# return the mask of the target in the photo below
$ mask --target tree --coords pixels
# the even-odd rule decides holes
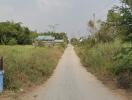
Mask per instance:
[[[132,7],[132,0],[122,0],[123,3],[125,3],[131,7]]]
[[[72,38],[70,42],[71,42],[72,45],[78,45],[79,44],[79,40],[76,38]]]
[[[118,38],[119,37],[123,40],[121,41],[128,42],[132,42],[132,14],[131,3],[132,1],[126,0],[122,0],[123,5],[122,6],[118,6],[114,7],[110,10],[109,11],[108,13],[106,22],[103,22],[101,25],[100,29],[96,34],[97,39],[100,40],[104,41],[105,42],[109,41],[114,40],[114,36],[115,38],[118,34]]]
[[[32,34],[36,34],[30,30],[29,29],[28,27],[24,27],[20,24],[22,23],[17,23],[6,21],[8,22],[1,22],[0,25],[0,44],[5,44],[6,45],[11,43],[9,42],[13,41],[15,44],[15,40],[17,44],[31,44],[32,42],[32,37],[33,39]]]
[[[95,34],[96,30],[97,32],[97,28],[95,22],[96,21],[91,20],[89,20],[88,25],[88,29],[91,34]]]
[[[109,42],[114,40],[116,36],[115,32],[115,28],[111,26],[107,23],[106,22],[102,22],[100,29],[95,35],[96,38],[98,42]]]
[[[64,32],[56,33],[58,32],[48,32],[44,33],[41,33],[41,35],[47,35],[45,36],[50,35],[54,37],[55,37],[55,39],[61,40],[65,40],[63,41],[68,42],[68,38],[66,33]]]

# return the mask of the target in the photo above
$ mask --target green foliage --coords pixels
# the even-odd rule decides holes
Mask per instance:
[[[89,22],[88,26],[89,26],[91,30],[95,30],[93,31],[92,32],[92,39],[96,40],[96,42],[108,42],[112,41],[116,38],[121,38],[123,42],[132,42],[132,8],[130,7],[132,7],[131,3],[132,5],[131,1],[127,0],[122,0],[123,3],[122,6],[116,6],[112,8],[112,9],[108,11],[107,19],[106,21],[101,23],[99,30],[97,31],[96,27],[97,27],[93,21],[91,19]]]
[[[116,35],[115,31],[116,32],[115,28],[111,26],[106,22],[102,22],[100,29],[95,35],[95,37],[98,43],[99,42],[109,42],[114,40],[116,36]]]
[[[89,21],[89,25],[88,25],[90,28],[90,30],[94,30],[90,32],[92,33],[88,38],[88,39],[93,41],[93,39],[96,43],[103,42],[107,42],[114,41],[114,40],[117,36],[117,28],[115,26],[120,22],[119,18],[120,20],[120,14],[117,13],[112,10],[109,10],[107,17],[107,20],[104,22],[99,22],[100,25],[98,25],[99,27],[99,29],[97,29],[97,25],[95,25],[95,23],[91,20]]]
[[[5,84],[5,89],[12,90],[17,90],[21,88],[27,87],[38,84],[42,82],[48,78],[52,73],[56,65],[64,50],[65,49],[60,46],[51,48],[45,47],[44,48],[40,47],[34,48],[36,47],[30,46],[0,46],[0,56],[3,56],[4,58],[4,65],[5,75],[4,86]]]
[[[94,45],[97,44],[97,38],[96,40],[95,36],[90,36],[86,39],[82,39],[84,40],[80,42],[79,45],[80,46],[87,46],[85,47],[89,48],[96,46]]]
[[[16,39],[12,38],[13,39],[9,40],[8,45],[16,45],[17,43]]]
[[[72,38],[70,42],[71,42],[72,45],[78,45],[79,44],[79,40],[76,38]]]
[[[114,61],[115,59],[118,63],[117,66],[115,70],[115,74],[118,75],[121,73],[125,72],[129,72],[132,73],[132,46],[130,47],[123,47],[116,53],[114,59],[115,57]]]
[[[125,3],[131,7],[132,7],[132,0],[120,0]]]
[[[82,62],[87,68],[87,69],[95,74],[97,74],[98,78],[100,76],[104,78],[104,77],[112,79],[114,78],[120,87],[124,88],[128,88],[132,87],[132,42],[132,1],[130,0],[121,0],[122,2],[122,6],[117,6],[108,11],[107,19],[106,21],[101,23],[100,28],[96,33],[91,34],[88,38],[83,40],[78,46],[77,51],[80,57]],[[92,29],[95,27],[92,21],[91,22],[90,20],[89,25]]]
[[[31,44],[32,43],[32,39],[35,38],[31,36],[35,36],[33,35],[37,33],[31,31],[26,27],[24,27],[20,24],[22,23],[7,22],[9,21],[6,22],[1,22],[0,25],[0,44],[6,44],[4,45],[10,44],[10,41],[11,43],[14,39],[17,43],[18,44]]]
[[[120,40],[116,39],[116,40],[112,42],[108,42],[104,43],[104,42],[92,45],[92,47],[90,43],[94,43],[88,40],[86,41],[85,39],[85,43],[83,43],[84,41],[77,47],[76,46],[76,50],[81,59],[81,61],[83,64],[88,70],[89,71],[96,75],[98,75],[96,76],[102,80],[106,80],[108,79],[113,80],[113,79],[117,81],[118,85],[122,88],[130,88],[132,85],[132,45],[128,43],[122,44],[122,42]]]
[[[132,47],[131,43],[128,47],[128,43],[127,46],[124,47],[124,46],[114,55],[114,59],[116,63],[114,68],[113,66],[113,74],[114,72],[117,77],[117,81],[120,87],[126,88],[130,88],[132,85]]]
[[[81,58],[82,63],[92,72],[96,73],[103,76],[104,75],[110,73],[109,71],[113,68],[113,64],[114,64],[113,60],[113,56],[115,52],[117,52],[120,47],[121,46],[120,41],[114,41],[116,42],[106,43],[100,43],[93,47],[87,46],[88,45],[79,46],[79,54]]]
[[[63,40],[67,43],[68,43],[68,39],[67,34],[63,32],[59,33],[53,32],[49,32],[45,33],[41,33],[41,35],[47,35],[45,36],[49,35],[48,36],[50,35],[54,37],[55,37],[55,39],[59,40]]]
[[[57,44],[61,46],[59,47],[66,48],[67,44],[68,43],[59,43],[61,44]]]
[[[123,2],[125,1],[125,3],[122,4],[122,6],[117,7],[119,6],[112,8],[114,9],[109,10],[107,18],[107,22],[105,23],[109,23],[110,26],[114,27],[115,31],[116,29],[116,34],[120,36],[121,39],[125,42],[132,42],[132,12],[131,5],[127,5],[129,1],[129,0],[123,0]]]

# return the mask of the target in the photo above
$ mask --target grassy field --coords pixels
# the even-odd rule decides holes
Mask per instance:
[[[36,47],[36,48],[32,46],[0,46],[0,56],[3,56],[4,58],[4,63],[5,77],[4,81],[5,87],[4,85],[5,89],[10,90],[18,90],[25,87],[30,87],[30,86],[39,84],[43,82],[51,75],[57,64],[59,59],[61,56],[64,50],[64,47],[60,46],[50,47]]]
[[[118,52],[119,46],[120,48],[120,43],[116,43],[118,42],[114,43],[105,43],[99,44],[96,46],[92,48],[88,48],[85,46],[80,47],[82,48],[76,48],[76,50],[81,59],[81,61],[86,67],[90,71],[93,73],[98,74],[102,76],[104,76],[107,72],[108,74],[109,69],[113,67],[113,55],[117,50]]]
[[[117,83],[118,86],[122,88],[131,88],[132,86],[132,75],[131,71],[132,67],[131,68],[132,62],[132,52],[131,50],[132,45],[130,44],[122,44],[120,41],[116,40],[117,41],[106,43],[101,43],[97,44],[93,47],[89,47],[87,43],[87,45],[76,46],[76,48],[75,49],[80,58],[82,63],[87,69],[87,70],[95,75],[100,79],[107,82],[108,81],[112,81],[116,83]],[[126,48],[124,49],[122,51],[122,48]],[[129,50],[131,52],[128,54]],[[128,48],[129,48],[131,49],[127,49]]]

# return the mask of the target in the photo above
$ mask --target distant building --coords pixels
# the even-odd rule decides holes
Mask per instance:
[[[55,37],[51,36],[37,36],[39,37],[35,38],[35,42],[32,44],[35,46],[54,46],[55,44],[59,44],[64,43],[64,42],[63,38],[62,40],[56,40]]]
[[[64,43],[64,40],[55,40],[55,44],[57,44]]]
[[[32,44],[35,46],[54,46],[55,42],[55,37],[51,36],[37,36],[39,37],[35,38],[35,42]]]

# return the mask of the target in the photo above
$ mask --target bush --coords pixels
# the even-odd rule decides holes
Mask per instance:
[[[71,42],[72,45],[78,45],[79,44],[79,40],[76,38],[72,38],[70,42]]]
[[[85,67],[86,65],[88,69],[89,69],[89,67],[92,72],[96,72],[103,75],[108,73],[108,71],[112,69],[114,63],[113,58],[114,53],[117,52],[120,47],[120,45],[121,45],[119,41],[114,41],[116,42],[106,43],[102,43],[98,44],[95,46],[91,48],[90,48],[86,45],[82,46],[80,49],[80,54],[79,52],[81,59],[82,63],[84,63]]]
[[[8,45],[8,44],[12,45],[17,43],[18,44],[25,45],[32,44],[32,39],[34,39],[37,35],[37,33],[30,30],[29,28],[22,25],[20,24],[22,23],[18,23],[6,21],[7,22],[0,22],[0,44]]]
[[[119,87],[124,88],[130,88],[132,85],[132,45],[127,43],[123,44],[118,40],[113,41],[115,42],[101,43],[99,43],[93,46],[93,47],[87,45],[90,45],[86,43],[86,44],[79,46],[76,50],[81,59],[81,61],[83,64],[88,70],[89,71],[96,75],[96,76],[102,80],[110,79],[111,80],[116,80],[117,83]]]
[[[131,46],[123,47],[116,53],[114,57],[117,63],[113,70],[114,70],[114,72],[117,77],[117,81],[120,87],[127,88],[131,87],[132,85],[132,46],[130,45]]]
[[[12,38],[13,39],[9,40],[8,45],[16,45],[17,43],[16,39]]]

